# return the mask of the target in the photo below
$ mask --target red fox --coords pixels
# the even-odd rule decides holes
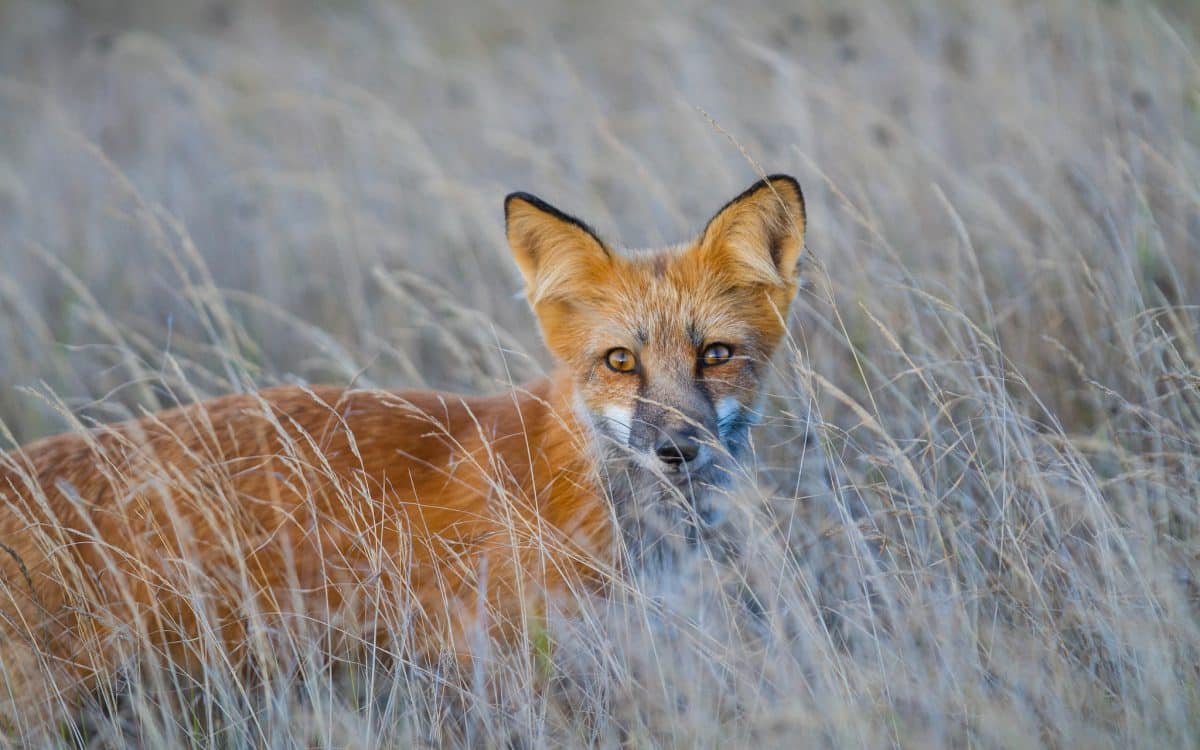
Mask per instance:
[[[0,702],[56,699],[126,665],[145,644],[185,666],[209,659],[204,644],[222,643],[233,661],[248,652],[252,623],[311,617],[367,639],[380,606],[407,606],[417,652],[470,656],[473,628],[503,636],[531,606],[577,589],[597,591],[630,566],[652,567],[698,528],[720,524],[720,492],[747,443],[759,406],[759,381],[784,331],[805,230],[804,198],[795,179],[778,174],[756,183],[721,209],[691,243],[652,252],[619,253],[584,223],[523,192],[505,198],[507,237],[543,337],[558,366],[550,376],[492,397],[469,397],[437,392],[287,386],[209,400],[125,423],[51,437],[0,456]]]

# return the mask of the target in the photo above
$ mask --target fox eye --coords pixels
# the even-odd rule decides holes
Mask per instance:
[[[725,363],[731,358],[732,354],[731,348],[727,345],[720,343],[715,343],[708,346],[703,352],[701,356],[701,363],[703,367],[709,367],[719,365]]]
[[[625,348],[614,348],[607,352],[605,359],[606,364],[611,370],[622,373],[629,373],[634,371],[637,365],[635,355],[629,350]]]

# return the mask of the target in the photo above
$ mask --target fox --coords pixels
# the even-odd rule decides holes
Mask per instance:
[[[0,696],[18,716],[23,705],[67,702],[140,658],[148,646],[172,664],[197,667],[212,657],[205,644],[224,643],[223,660],[250,659],[258,637],[252,623],[323,622],[348,638],[385,639],[402,629],[380,626],[380,609],[390,607],[418,655],[477,659],[479,636],[510,638],[529,614],[665,565],[723,522],[722,488],[729,487],[763,407],[762,384],[796,293],[806,225],[804,198],[796,178],[780,174],[762,178],[717,211],[693,240],[657,250],[633,251],[609,243],[587,224],[528,193],[512,193],[503,201],[507,241],[553,367],[541,378],[486,397],[434,391],[288,385],[201,401],[127,421],[44,438],[0,456]]]

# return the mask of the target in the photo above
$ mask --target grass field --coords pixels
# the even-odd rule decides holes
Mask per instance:
[[[1200,55],[1194,6],[1094,0],[810,0],[722,4],[483,2],[468,8],[433,2],[6,2],[0,3],[0,447],[201,397],[292,381],[494,392],[549,367],[503,239],[501,198],[527,189],[591,222],[608,238],[636,248],[683,240],[760,172],[795,173],[805,190],[809,217],[807,283],[798,298],[738,504],[746,558],[736,569],[713,565],[529,632],[514,653],[499,653],[462,691],[432,666],[367,655],[333,666],[318,657],[323,627],[275,655],[274,677],[252,685],[216,657],[200,684],[126,675],[79,708],[51,708],[53,731],[36,744],[162,747],[568,746],[687,747],[1200,747]],[[746,591],[762,610],[747,622]]]

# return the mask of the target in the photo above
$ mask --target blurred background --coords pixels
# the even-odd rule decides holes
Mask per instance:
[[[656,630],[644,639],[586,638],[606,666],[587,710],[561,709],[535,679],[502,681],[517,697],[489,708],[496,745],[545,746],[589,733],[631,746],[794,746],[798,735],[827,746],[1188,747],[1200,738],[1200,374],[1200,4],[1189,0],[806,0],[723,3],[594,2],[197,2],[0,0],[0,449],[95,420],[110,421],[202,397],[290,381],[494,391],[550,367],[504,242],[502,197],[524,189],[591,223],[613,243],[639,248],[689,239],[718,207],[765,172],[797,175],[809,206],[805,275],[756,438],[745,504],[759,521],[734,572],[753,579],[774,630],[725,631],[707,619],[691,639]],[[217,691],[216,703],[247,746],[310,743],[296,715],[326,716],[318,701],[264,716]],[[416,727],[443,727],[438,688],[415,680]],[[368,746],[378,723],[354,709],[336,714],[360,738],[325,745]],[[167,710],[159,716],[179,745],[206,741]],[[397,702],[394,745],[410,744],[408,702]],[[739,583],[724,602],[732,613],[747,603]],[[569,655],[554,663],[555,678],[572,675]],[[203,737],[226,736],[211,719]]]
[[[638,248],[683,240],[760,171],[797,174],[808,198],[814,289],[799,314],[833,321],[829,303],[844,305],[834,336],[866,347],[876,333],[865,310],[906,330],[920,323],[907,301],[912,286],[928,289],[972,314],[990,309],[1006,351],[1061,415],[1086,420],[1097,405],[1079,392],[1078,365],[1095,361],[1091,313],[1063,295],[1160,293],[1171,302],[1196,289],[1195,146],[1200,127],[1195,44],[1196,4],[1182,0],[1157,5],[1106,0],[686,3],[584,3],[192,2],[5,2],[0,16],[0,417],[19,441],[62,429],[62,415],[16,387],[51,389],[79,412],[105,419],[186,397],[162,382],[185,377],[201,395],[286,379],[479,389],[528,376],[546,364],[503,240],[501,200],[509,190],[527,190],[592,223],[611,241]],[[846,342],[821,345],[822,324],[800,320],[814,364],[836,377],[848,354]],[[1136,248],[1133,267],[1108,290],[1089,287],[1088,265],[1109,267],[1114,240]],[[1155,236],[1142,239],[1139,220],[1152,220]]]

